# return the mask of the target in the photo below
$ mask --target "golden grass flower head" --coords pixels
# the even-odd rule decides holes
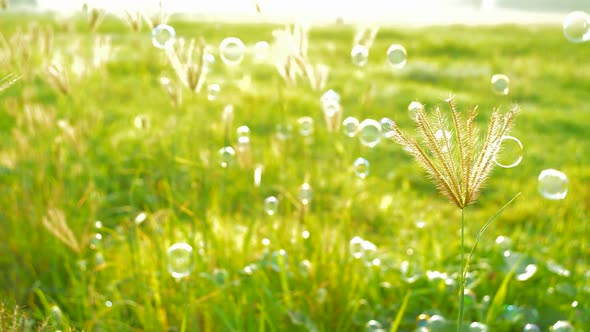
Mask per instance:
[[[450,107],[450,116],[437,107],[430,115],[422,108],[416,112],[414,119],[418,130],[417,134],[418,138],[414,138],[403,132],[397,125],[393,124],[393,140],[402,146],[404,150],[410,153],[421,167],[426,171],[437,187],[440,192],[459,208],[463,209],[476,200],[485,181],[495,165],[495,158],[500,151],[502,138],[508,135],[519,112],[519,107],[515,106],[506,113],[502,113],[497,110],[493,111],[487,128],[487,132],[482,141],[474,124],[476,113],[475,109],[468,112],[466,116],[457,110],[454,98],[450,97],[447,101]]]

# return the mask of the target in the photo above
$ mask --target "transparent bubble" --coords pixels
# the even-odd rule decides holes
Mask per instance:
[[[223,62],[227,65],[233,66],[238,65],[243,61],[246,48],[242,41],[238,38],[234,37],[228,37],[221,42],[219,46],[220,57]]]
[[[537,325],[532,323],[527,323],[529,324],[526,324],[523,330],[523,332],[541,332],[541,330]]]
[[[208,70],[210,70],[216,62],[215,55],[212,54],[207,52],[203,54],[203,59],[204,67]]]
[[[347,117],[347,118],[343,120],[342,127],[342,129],[345,135],[351,138],[355,136],[358,128],[359,126],[359,120],[353,117]]]
[[[273,252],[271,256],[271,267],[274,271],[279,272],[283,270],[287,270],[289,265],[288,261],[288,257],[287,253],[284,249],[280,249],[280,250]]]
[[[169,272],[174,278],[178,279],[189,276],[192,271],[194,267],[193,256],[193,248],[186,243],[176,243],[169,247],[167,251],[168,261],[167,267]]]
[[[224,269],[215,268],[212,275],[214,281],[216,285],[220,286],[225,284],[229,279],[229,275],[227,271]]]
[[[539,174],[538,179],[538,191],[544,198],[552,200],[560,200],[564,199],[567,195],[568,191],[568,181],[567,176],[563,173],[557,170],[553,169],[545,169]]]
[[[398,69],[404,67],[407,62],[407,52],[405,48],[401,45],[397,44],[392,44],[387,51],[387,60],[389,64],[393,67]]]
[[[447,324],[446,320],[443,316],[434,314],[430,317],[428,321],[428,325],[429,329],[433,332],[439,331],[443,331],[443,329],[446,325]]]
[[[393,129],[394,125],[394,121],[386,117],[385,117],[380,120],[380,124],[382,129],[382,136],[387,139],[391,139],[393,137],[394,133]]]
[[[573,332],[574,330],[573,326],[567,321],[557,321],[550,329],[550,331],[555,332]]]
[[[224,168],[225,168],[233,164],[235,157],[235,151],[231,146],[227,146],[222,148],[218,151],[219,157],[220,166]]]
[[[383,328],[382,324],[375,320],[370,320],[366,323],[365,327],[365,331],[369,332],[384,331]]]
[[[211,84],[210,83],[207,87],[207,99],[210,101],[216,100],[218,97],[220,93],[220,85],[215,83]]]
[[[322,109],[324,114],[328,117],[332,117],[338,113],[342,109],[340,104],[337,100],[333,99],[329,99],[322,103]]]
[[[497,165],[503,168],[511,168],[515,167],[520,164],[523,158],[523,146],[521,142],[517,138],[510,136],[503,136],[501,139],[501,145],[499,153],[495,156],[494,161]]]
[[[276,214],[278,210],[279,204],[279,199],[274,196],[268,196],[264,201],[264,209],[267,214],[271,216]]]
[[[113,306],[113,303],[111,301],[107,300],[105,303],[105,306],[109,308]]]
[[[269,59],[270,51],[270,47],[268,42],[264,41],[260,41],[255,44],[254,49],[253,57],[255,62],[264,62],[268,60]]]
[[[443,130],[445,131],[438,129],[435,133],[435,139],[440,142],[439,143],[442,147],[442,152],[447,152],[452,143],[452,133],[447,130]]]
[[[502,236],[498,236],[495,241],[495,244],[498,249],[502,251],[508,250],[511,248],[512,244],[512,240],[510,238],[500,235]]]
[[[340,95],[336,92],[334,90],[330,89],[321,96],[320,100],[321,104],[325,104],[330,101],[334,101],[338,103],[340,103]]]
[[[306,116],[298,119],[297,124],[298,122],[299,132],[301,136],[309,136],[313,133],[314,129],[314,125],[313,118]]]
[[[95,223],[95,227],[96,229],[100,229],[104,226],[103,225],[101,221],[96,221]]]
[[[469,327],[469,332],[488,332],[489,330],[487,326],[487,325],[484,324],[479,322],[472,322]]]
[[[303,183],[299,188],[299,199],[303,205],[308,205],[310,202],[313,196],[313,192],[311,186],[307,183]]]
[[[370,148],[374,148],[379,142],[381,138],[381,127],[380,123],[375,120],[371,119],[364,119],[359,125],[357,129],[359,139],[362,144]]]
[[[579,43],[584,42],[590,40],[590,15],[584,12],[579,11],[575,11],[568,14],[565,18],[563,24],[563,32],[567,40],[573,43]]]
[[[150,121],[148,116],[144,115],[139,115],[134,118],[134,126],[138,129],[142,130],[146,130],[149,129],[150,125]]]
[[[291,134],[293,130],[292,125],[290,124],[278,124],[276,128],[277,132],[277,136],[281,141],[285,141],[291,138]]]
[[[360,237],[359,236],[355,236],[350,240],[349,245],[349,250],[352,256],[356,259],[360,259],[363,255],[364,250],[363,248],[363,244],[364,240]]]
[[[355,303],[355,310],[353,314],[353,322],[358,325],[363,325],[367,322],[372,319],[373,315],[372,309],[367,301],[363,299],[359,300]]]
[[[238,140],[239,142],[241,138],[250,138],[250,130],[248,126],[247,126],[244,125],[237,128],[236,132]]]
[[[166,24],[161,24],[152,29],[152,42],[154,46],[161,49],[165,49],[169,45],[172,43],[176,35],[174,28]]]
[[[360,67],[364,67],[368,62],[369,54],[369,50],[366,46],[362,45],[356,45],[352,48],[351,53],[351,57],[352,63],[356,66]]]
[[[491,81],[493,92],[499,95],[508,95],[509,91],[509,77],[503,74],[496,74],[492,76]]]
[[[357,177],[361,179],[365,179],[369,174],[369,170],[370,166],[369,161],[361,157],[355,160],[354,165],[354,172]]]
[[[312,265],[310,261],[308,260],[304,260],[300,262],[299,261],[298,267],[300,272],[302,276],[309,276],[310,271],[312,267]]]

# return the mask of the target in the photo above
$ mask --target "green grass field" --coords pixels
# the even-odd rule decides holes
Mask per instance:
[[[205,84],[216,83],[222,88],[216,100],[208,100],[206,88],[197,94],[181,86],[163,51],[153,46],[149,27],[135,33],[121,21],[110,16],[92,33],[85,17],[54,19],[50,17],[8,13],[0,12],[0,31],[5,41],[0,50],[0,79],[10,73],[23,77],[0,95],[0,303],[0,329],[13,330],[167,331],[377,331],[376,322],[386,331],[455,331],[457,320],[460,265],[460,211],[442,197],[409,155],[387,138],[371,149],[341,132],[328,132],[319,98],[330,88],[340,93],[344,118],[392,118],[401,128],[413,131],[407,104],[416,99],[432,110],[453,93],[461,110],[478,106],[477,124],[483,132],[494,107],[507,110],[516,102],[522,109],[512,134],[524,143],[523,163],[511,169],[495,168],[477,203],[466,209],[466,252],[473,246],[478,229],[516,194],[522,193],[490,226],[476,249],[467,280],[465,326],[477,321],[488,325],[489,331],[522,331],[529,322],[546,332],[558,321],[569,321],[576,331],[587,331],[590,324],[589,220],[590,174],[586,135],[590,125],[590,49],[587,44],[569,44],[559,26],[483,26],[381,27],[370,51],[369,62],[362,70],[351,64],[350,53],[356,28],[348,25],[312,26],[309,35],[309,60],[331,67],[326,87],[314,92],[302,78],[294,86],[286,83],[272,64],[252,62],[251,47],[259,40],[273,41],[272,31],[283,26],[186,22],[172,16],[170,22],[179,37],[204,39],[216,57]],[[546,200],[537,191],[537,175],[550,167],[568,174],[569,192],[565,200]],[[182,241],[193,247],[194,268],[188,277],[176,281],[167,270],[169,246]],[[249,49],[241,66],[230,68],[219,61],[217,45],[228,36],[240,37]],[[237,127],[245,125],[250,128],[250,155],[240,154],[226,169],[220,166],[218,151],[225,146],[237,147]],[[110,35],[113,45],[107,62],[91,69],[94,39]],[[386,62],[385,52],[391,43],[403,44],[408,52],[407,66],[394,71]],[[52,84],[48,68],[57,53],[62,56],[68,89],[64,94]],[[493,93],[489,78],[498,72],[510,76],[510,93],[506,96]],[[356,235],[376,245],[357,260],[351,253],[350,242]],[[370,175],[362,181],[353,172],[353,162],[361,156],[370,162]],[[161,76],[167,76],[183,95],[177,106],[160,83]],[[305,115],[314,119],[313,135],[301,136],[297,120]],[[299,188],[307,180],[314,194],[307,207],[299,201]],[[275,195],[280,201],[276,215],[265,214],[264,199]],[[52,27],[52,46],[42,51],[43,34]],[[233,121],[223,120],[223,110],[229,104],[234,106]],[[256,165],[263,165],[260,186],[254,184]],[[145,127],[133,126],[138,115],[150,123]],[[428,316],[444,317],[446,322],[438,324]],[[135,222],[145,212],[145,222]]]

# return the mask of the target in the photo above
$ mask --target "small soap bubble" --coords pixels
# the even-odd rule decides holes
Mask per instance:
[[[509,91],[509,77],[503,74],[496,74],[492,76],[491,81],[492,88],[494,92],[495,93],[499,95],[508,95]]]
[[[559,321],[555,323],[550,329],[551,332],[573,332],[574,330],[573,326],[567,321]]]
[[[357,177],[361,179],[365,179],[369,174],[369,170],[370,166],[369,161],[361,157],[356,159],[353,166],[354,168],[354,172]]]
[[[501,143],[500,150],[496,156],[495,155],[494,161],[497,165],[503,168],[512,168],[518,166],[521,162],[523,158],[523,146],[521,142],[517,138],[510,136],[503,136],[501,139]]]
[[[330,101],[334,101],[338,103],[340,103],[340,95],[336,92],[334,90],[330,89],[321,96],[320,100],[321,104],[325,104]]]
[[[230,37],[223,39],[219,46],[220,57],[223,62],[227,65],[233,66],[241,64],[244,58],[245,50],[245,46],[242,41],[238,38],[234,37]]]
[[[568,190],[568,181],[567,176],[563,173],[557,170],[553,169],[545,169],[539,174],[538,179],[538,190],[541,195],[545,198],[551,200],[563,200],[567,196]]]
[[[428,321],[428,327],[432,332],[441,331],[443,330],[447,323],[445,318],[443,316],[435,314],[430,317]]]
[[[393,120],[389,118],[385,117],[380,120],[380,122],[382,130],[382,136],[387,139],[391,139],[393,137],[394,133],[394,129],[393,129],[395,124]]]
[[[193,248],[189,244],[185,243],[175,243],[167,249],[167,253],[168,261],[167,268],[169,272],[173,278],[178,279],[183,278],[189,276],[192,271],[194,267],[193,256]]]
[[[109,308],[111,308],[113,305],[114,304],[110,301],[108,299],[105,303],[105,306]]]
[[[264,201],[264,209],[266,213],[270,216],[275,215],[278,210],[279,204],[279,200],[274,196],[268,196]]]
[[[384,331],[383,328],[382,324],[375,320],[370,320],[366,323],[365,327],[365,331],[370,332],[375,332],[379,331],[380,332]]]
[[[209,84],[207,87],[207,99],[210,101],[216,100],[218,98],[221,89],[219,84],[213,83],[214,84]]]
[[[139,115],[134,118],[134,126],[138,129],[142,130],[146,130],[149,129],[150,125],[150,121],[148,116],[144,115]]]
[[[165,24],[161,24],[152,29],[152,42],[154,46],[160,49],[164,49],[173,42],[176,35],[174,28],[169,25]]]
[[[277,272],[288,269],[288,257],[287,253],[284,249],[280,249],[280,250],[273,252],[271,256],[271,268]]]
[[[523,330],[523,332],[541,332],[541,330],[537,325],[532,323],[527,323],[529,324],[526,324]]]
[[[356,118],[351,116],[344,119],[342,125],[342,129],[345,135],[351,138],[355,136],[358,128],[359,126],[359,122]]]
[[[416,319],[416,323],[418,327],[426,327],[428,326],[428,322],[430,318],[430,316],[426,314],[419,314]]]
[[[362,299],[356,302],[355,306],[355,310],[353,314],[353,322],[358,325],[363,325],[373,317],[373,313],[370,305],[366,300]]]
[[[235,157],[235,151],[231,146],[227,146],[222,148],[221,148],[218,153],[219,155],[219,159],[220,165],[222,168],[226,168],[232,164],[233,164]]]
[[[476,303],[477,300],[476,295],[473,291],[469,289],[465,289],[464,292],[464,305],[467,307],[473,307]]]
[[[374,148],[379,142],[381,138],[381,127],[380,123],[375,120],[371,119],[365,119],[359,124],[357,129],[360,142],[365,146],[370,148]]]
[[[100,229],[104,226],[103,225],[101,221],[96,221],[95,223],[95,227],[96,229]]]
[[[396,44],[392,44],[387,51],[387,60],[390,65],[394,68],[400,69],[404,67],[407,62],[407,54],[406,50],[402,45]]]
[[[334,99],[330,99],[322,103],[322,110],[326,117],[332,117],[342,110],[340,103]]]
[[[313,118],[309,117],[310,116],[306,116],[298,119],[297,124],[298,122],[299,132],[301,136],[309,136],[313,133],[314,129],[314,125]]]
[[[351,53],[351,59],[353,64],[358,67],[364,67],[368,62],[369,54],[369,50],[366,46],[362,45],[356,45],[352,48]]]
[[[498,249],[502,251],[508,250],[511,248],[512,244],[512,240],[505,236],[501,235],[497,237],[495,241],[495,244]]]
[[[308,205],[310,202],[313,196],[313,192],[311,186],[307,183],[303,183],[299,188],[299,198],[300,202],[304,205]]]
[[[290,124],[278,124],[276,128],[276,132],[277,136],[281,141],[285,141],[291,138],[291,134],[293,130],[292,125]]]
[[[480,322],[472,322],[469,327],[469,332],[487,332],[489,331],[488,326]]]
[[[408,109],[408,111],[411,119],[415,119],[417,111],[424,110],[424,105],[417,101],[413,101],[409,104]]]
[[[266,247],[270,245],[271,241],[267,238],[263,238],[261,241],[262,245]]]
[[[537,270],[538,270],[537,265],[533,264],[528,264],[524,267],[524,271],[519,271],[519,273],[515,276],[518,281],[526,281],[530,279],[536,274]]]
[[[207,52],[203,54],[203,62],[204,66],[207,70],[211,70],[211,69],[214,65],[216,61],[215,55]]]
[[[316,291],[316,299],[318,303],[324,303],[326,300],[328,293],[328,292],[324,287],[320,288]]]
[[[239,142],[241,140],[239,139],[245,137],[249,138],[250,136],[250,130],[248,126],[247,126],[244,125],[237,128],[236,132],[238,139]]]
[[[270,47],[268,42],[264,41],[258,41],[254,46],[254,50],[253,55],[254,61],[259,62],[259,63],[267,61],[269,57],[270,53]]]
[[[584,42],[590,40],[590,15],[584,12],[579,11],[575,11],[568,14],[565,18],[563,22],[563,32],[567,40],[573,43],[579,43]]]
[[[310,232],[308,230],[304,230],[303,232],[302,230],[301,237],[304,239],[309,239],[310,235]]]
[[[349,245],[349,250],[352,256],[356,259],[360,259],[363,255],[364,250],[363,248],[363,244],[364,240],[360,237],[359,236],[355,236],[350,240]]]

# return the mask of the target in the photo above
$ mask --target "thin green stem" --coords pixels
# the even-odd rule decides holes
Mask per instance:
[[[457,331],[462,332],[463,330],[464,303],[464,295],[465,279],[465,275],[464,271],[466,270],[465,266],[464,249],[464,209],[461,209],[461,266],[460,283],[459,298],[460,300],[459,313],[457,325],[458,326]]]

